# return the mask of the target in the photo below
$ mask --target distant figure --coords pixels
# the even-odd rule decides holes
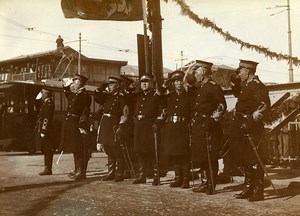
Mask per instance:
[[[64,46],[63,41],[64,41],[61,37],[61,36],[60,34],[56,40],[57,48],[59,50],[63,48]]]

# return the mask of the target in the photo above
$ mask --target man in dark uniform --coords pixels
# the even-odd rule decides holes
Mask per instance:
[[[140,77],[140,85],[141,91],[137,93],[136,98],[134,126],[134,150],[137,155],[138,160],[139,164],[139,177],[134,180],[132,184],[137,184],[146,183],[146,171],[152,164],[154,168],[154,179],[151,185],[158,185],[159,180],[157,174],[158,165],[155,161],[155,140],[153,130],[156,130],[154,126],[156,118],[158,117],[160,110],[161,102],[161,98],[160,94],[156,92],[153,86],[153,75],[147,74]]]
[[[40,108],[40,109],[36,126],[36,130],[37,142],[38,147],[41,147],[41,150],[44,155],[44,167],[45,165],[44,171],[40,172],[39,175],[52,175],[52,171],[53,153],[54,149],[53,148],[53,139],[52,127],[53,127],[52,123],[55,105],[54,107],[54,101],[52,97],[52,92],[46,89],[42,89],[39,93],[36,98],[37,100],[41,100],[42,104]]]
[[[189,94],[185,89],[183,84],[184,72],[182,71],[175,71],[170,74],[170,79],[163,85],[164,89],[168,87],[168,92],[165,93],[164,99],[164,103],[166,103],[165,115],[165,123],[162,129],[162,143],[164,151],[168,158],[171,163],[174,164],[175,176],[175,181],[170,184],[170,187],[174,187],[189,188],[190,165],[189,154],[189,128],[191,108],[191,98]],[[169,87],[169,83],[171,84]]]
[[[270,107],[270,101],[268,91],[264,84],[259,79],[255,74],[257,65],[259,63],[246,60],[240,60],[239,68],[237,70],[238,75],[232,78],[233,88],[232,86],[233,93],[237,98],[237,102],[235,108],[235,115],[232,121],[229,136],[231,161],[245,168],[245,189],[240,193],[235,195],[236,198],[241,199],[249,199],[249,201],[256,201],[264,199],[264,184],[263,186],[264,176],[263,168],[260,166],[249,141],[249,135],[253,137],[253,142],[259,154],[262,155],[262,146],[260,144],[264,135],[264,126],[262,120],[263,116],[265,116]]]
[[[64,87],[65,94],[68,100],[68,104],[66,112],[66,117],[64,122],[62,138],[61,146],[61,150],[68,152],[72,152],[74,157],[74,162],[75,168],[74,172],[70,174],[70,177],[76,180],[85,179],[86,177],[86,172],[87,164],[89,159],[88,148],[86,141],[86,136],[89,131],[90,126],[89,123],[89,116],[90,112],[91,98],[85,89],[84,86],[88,78],[79,74],[75,74],[74,78],[71,80],[73,81],[70,85],[66,84]]]
[[[123,143],[126,147],[128,151],[128,155],[127,166],[125,166],[124,177],[125,178],[131,178],[135,176],[136,175],[136,171],[134,171],[138,169],[138,164],[136,156],[134,152],[134,110],[135,102],[134,98],[130,98],[130,91],[131,91],[137,87],[133,88],[137,83],[137,81],[135,81],[129,77],[125,75],[120,75],[121,79],[122,79],[121,83],[121,87],[120,87],[125,96],[126,103],[129,111],[127,120],[125,124],[126,126],[124,130],[122,131],[121,138]]]
[[[97,143],[101,144],[103,147],[105,152],[108,156],[108,175],[101,179],[104,181],[113,180],[117,182],[123,181],[124,177],[124,158],[120,144],[120,139],[121,131],[124,130],[124,125],[127,120],[128,114],[128,107],[126,103],[124,95],[120,89],[120,84],[121,80],[119,77],[111,76],[108,79],[108,92],[105,92],[104,89],[105,85],[101,87],[96,91],[95,96],[95,101],[103,106],[103,112],[98,131]]]
[[[212,63],[203,61],[196,61],[196,72],[188,71],[188,75],[194,74],[196,81],[195,83],[187,83],[189,84],[193,84],[194,95],[192,105],[192,113],[193,115],[191,125],[191,160],[200,164],[200,167],[203,171],[203,175],[207,177],[207,182],[199,187],[192,190],[195,192],[205,192],[209,195],[213,194],[216,184],[216,179],[218,171],[218,164],[219,150],[223,134],[221,126],[219,122],[220,117],[222,116],[227,107],[223,92],[220,86],[213,81],[211,77],[212,72],[211,71]]]

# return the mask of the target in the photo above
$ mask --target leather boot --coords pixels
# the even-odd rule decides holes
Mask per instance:
[[[209,170],[208,173],[208,181],[206,193],[208,195],[212,195],[214,194],[215,186],[216,188],[216,183],[217,171],[215,167],[213,167],[212,173],[213,171],[212,177],[211,176]],[[213,178],[213,182],[212,179],[210,179]]]
[[[255,187],[253,193],[248,199],[250,201],[260,201],[264,200],[264,174],[262,170],[256,170],[255,173]]]
[[[158,173],[159,171],[158,166],[155,162],[153,172],[154,176],[152,184],[153,186],[157,186],[160,185],[160,173]]]
[[[241,193],[237,194],[234,195],[235,198],[240,199],[246,199],[250,197],[253,193],[254,189],[254,175],[253,170],[248,170],[246,171],[245,172],[245,178],[244,183],[245,187],[243,191]]]
[[[38,174],[42,176],[45,175],[52,175],[52,168],[53,154],[52,156],[50,155],[44,155],[44,164],[45,166],[44,171],[43,171]]]
[[[68,175],[69,178],[73,179],[75,174],[79,172],[79,166],[78,162],[74,157],[74,164],[75,168],[74,166],[74,171],[70,172]]]
[[[104,178],[103,176],[102,181],[107,181],[114,180],[115,178],[116,161],[116,160],[109,156],[108,157],[108,173]]]
[[[115,177],[114,181],[116,182],[120,182],[124,180],[124,175],[123,177],[124,171],[124,161],[123,157],[119,157],[121,158],[117,158],[116,163]]]
[[[91,156],[91,152],[90,154],[89,150],[85,150],[84,155],[84,170],[87,170],[88,163]]]
[[[207,190],[208,185],[207,174],[206,170],[201,169],[200,174],[201,172],[201,185],[200,183],[199,187],[195,188],[192,189],[193,192],[200,193],[198,192],[203,193],[205,193]]]
[[[139,174],[138,178],[136,178],[133,182],[133,184],[139,184],[146,183],[146,172],[145,174],[146,168],[146,163],[144,161],[140,161],[139,164],[140,166],[139,170]]]
[[[129,170],[127,169],[126,169],[123,174],[124,179],[131,179],[131,174]]]
[[[183,179],[182,176],[182,170],[180,166],[179,165],[175,165],[174,169],[175,173],[175,181],[169,184],[171,185],[168,186],[173,187],[180,187],[182,184]]]
[[[181,188],[185,189],[189,188],[189,182],[190,172],[190,168],[189,163],[185,163],[184,165],[183,163],[182,169],[183,175],[183,179],[182,183]]]
[[[74,180],[79,180],[86,179],[86,172],[84,168],[84,163],[83,159],[76,159],[78,164],[79,164],[79,168],[78,171],[74,176]]]

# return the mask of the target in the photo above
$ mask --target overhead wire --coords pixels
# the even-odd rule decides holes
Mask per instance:
[[[2,15],[0,15],[0,19],[4,20],[5,21],[22,29],[29,31],[37,32],[37,33],[49,35],[53,36],[57,36],[58,34],[51,33],[46,31],[41,31],[39,30],[35,27],[30,27],[11,19],[6,17]],[[101,44],[89,41],[82,49],[84,49],[88,47],[93,49],[94,48],[100,47],[104,47],[110,50],[127,53],[136,54],[138,50],[134,49],[128,49],[120,48],[112,46]],[[17,36],[5,35],[1,35],[0,33],[0,36],[9,37],[15,39],[19,39],[32,40],[37,41],[48,42],[52,43],[52,41],[46,40],[36,39],[21,37]],[[174,58],[172,54],[172,56],[168,54],[164,53],[164,58],[170,58],[168,59]],[[69,42],[65,42],[66,45]]]

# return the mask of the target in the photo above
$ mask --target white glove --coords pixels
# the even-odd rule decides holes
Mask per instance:
[[[72,84],[73,82],[74,81],[70,78],[68,79],[66,80],[68,81],[64,81],[63,86],[66,87]]]
[[[218,111],[214,111],[211,116],[211,119],[212,117],[215,121],[219,121],[221,118],[223,112]]]
[[[97,151],[102,151],[103,148],[102,145],[103,144],[97,143],[96,147]]]
[[[45,136],[45,134],[41,133],[40,135],[43,139]]]
[[[128,118],[127,116],[122,115],[120,119],[119,125],[120,124],[122,124],[126,122]]]
[[[87,134],[86,130],[85,130],[81,128],[79,128],[81,134]]]
[[[255,111],[252,115],[254,121],[256,122],[262,119],[263,118],[263,114],[261,112],[257,111]]]

